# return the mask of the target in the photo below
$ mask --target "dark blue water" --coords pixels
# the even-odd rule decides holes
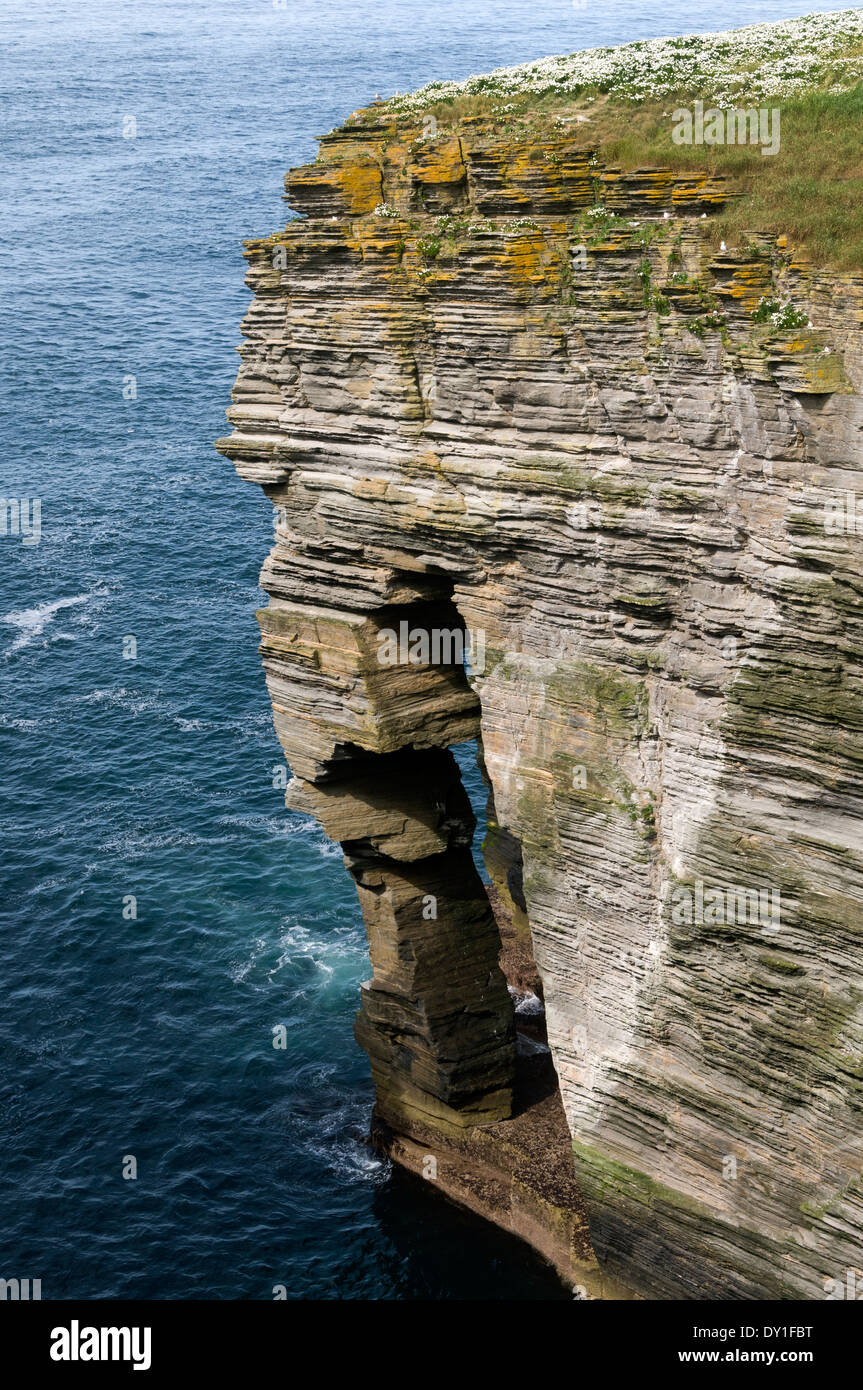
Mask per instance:
[[[361,918],[339,854],[312,824],[285,812],[272,770],[280,761],[256,648],[257,571],[271,541],[271,512],[259,489],[241,483],[210,445],[223,430],[246,300],[239,240],[282,225],[281,175],[314,153],[313,137],[377,94],[597,43],[683,31],[693,22],[676,7],[381,0],[351,5],[318,0],[275,8],[269,0],[4,1],[0,23],[4,194],[0,205],[5,281],[0,398],[3,437],[0,496],[42,499],[42,543],[0,540],[0,764],[3,774],[0,976],[0,1277],[42,1278],[43,1297],[271,1298],[277,1282],[294,1298],[565,1298],[553,1275],[527,1251],[380,1164],[362,1142],[373,1098],[365,1059],[351,1037],[359,983],[369,972]],[[697,16],[704,30],[805,12],[810,5],[710,3]],[[287,1050],[272,1048],[275,1025],[287,1027]],[[125,1156],[137,1160],[137,1179],[123,1180]]]

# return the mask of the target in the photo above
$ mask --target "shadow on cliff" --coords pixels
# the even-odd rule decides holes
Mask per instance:
[[[394,1165],[389,1182],[377,1194],[372,1207],[381,1234],[391,1249],[385,1262],[387,1281],[394,1299],[440,1299],[440,1289],[447,1288],[449,1298],[458,1302],[513,1299],[567,1301],[573,1296],[551,1267],[522,1241],[495,1228],[492,1224],[458,1207],[423,1180]]]

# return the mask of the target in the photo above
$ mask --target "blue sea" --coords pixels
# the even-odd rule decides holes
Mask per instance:
[[[282,174],[315,154],[315,137],[376,96],[576,48],[804,14],[812,5],[710,0],[694,14],[685,5],[503,0],[287,0],[4,0],[0,11],[3,297],[0,496],[41,499],[41,543],[0,538],[0,764],[3,788],[0,965],[0,1277],[42,1279],[42,1298],[271,1299],[276,1284],[292,1299],[559,1299],[571,1296],[534,1254],[378,1160],[364,1143],[373,1097],[366,1060],[351,1036],[359,983],[369,972],[362,920],[340,853],[311,822],[286,811],[273,771],[281,762],[257,650],[258,570],[271,542],[272,512],[260,490],[241,482],[211,444],[223,432],[247,294],[239,242],[283,225]],[[288,1030],[284,1051],[271,1045],[277,1024]]]

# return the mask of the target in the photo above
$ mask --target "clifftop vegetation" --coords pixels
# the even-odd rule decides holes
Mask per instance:
[[[863,9],[851,9],[720,33],[659,39],[553,57],[457,82],[436,81],[412,94],[398,95],[355,114],[350,124],[393,121],[394,133],[416,125],[418,139],[430,144],[466,129],[529,144],[569,131],[583,140],[585,148],[595,149],[602,164],[629,169],[662,166],[679,172],[699,168],[730,179],[738,196],[711,220],[715,240],[738,239],[744,231],[787,237],[795,253],[840,270],[863,271]],[[720,112],[761,108],[761,138],[710,143],[711,126],[704,121],[704,139],[681,143],[678,113],[698,101]],[[765,119],[772,133],[769,151],[763,138]]]

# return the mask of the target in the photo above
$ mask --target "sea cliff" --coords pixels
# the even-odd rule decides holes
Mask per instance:
[[[245,245],[251,302],[223,452],[276,508],[275,542],[262,571],[261,649],[279,738],[292,773],[287,804],[315,816],[344,852],[368,930],[373,977],[360,988],[356,1037],[369,1054],[377,1095],[375,1139],[398,1160],[535,1245],[591,1297],[816,1299],[863,1262],[861,1162],[863,1087],[863,275],[831,263],[762,219],[748,228],[740,185],[707,156],[702,166],[611,160],[600,134],[610,92],[584,81],[539,92],[508,73],[505,84],[437,90],[368,107],[321,140],[317,161],[286,176],[293,218],[280,233]],[[477,739],[490,797],[483,846],[493,888],[487,893],[471,859],[474,819],[451,748]],[[717,222],[732,209],[741,229],[717,239]]]

